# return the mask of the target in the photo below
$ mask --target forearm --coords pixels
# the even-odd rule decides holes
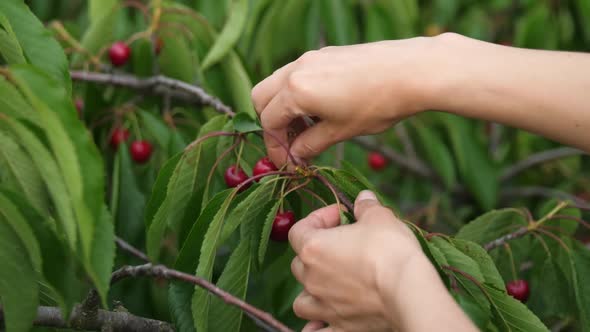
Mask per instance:
[[[446,111],[463,116],[497,122],[524,129],[585,150],[590,152],[590,54],[531,50],[506,47],[474,40],[456,35],[446,35],[433,41],[436,45],[436,56],[431,59],[435,77],[425,85],[427,92],[425,108]]]

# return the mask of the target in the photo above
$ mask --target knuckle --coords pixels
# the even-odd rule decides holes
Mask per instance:
[[[293,311],[297,317],[302,318],[304,318],[305,308],[303,300],[301,296],[301,295],[297,297],[293,303]]]
[[[302,55],[300,57],[297,61],[301,64],[306,64],[312,61],[317,57],[318,51],[316,50],[311,50],[306,52]]]
[[[316,237],[310,237],[304,244],[299,255],[301,260],[303,264],[307,265],[313,262],[313,261],[318,255],[321,251],[322,242]]]

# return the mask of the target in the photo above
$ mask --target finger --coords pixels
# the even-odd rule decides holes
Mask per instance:
[[[264,138],[269,158],[279,167],[288,162],[287,155],[289,148],[288,131],[290,123],[299,117],[303,114],[292,101],[289,91],[284,89],[274,96],[267,106],[263,110],[260,115],[262,127],[264,128]]]
[[[292,261],[291,265],[291,269],[292,273],[296,279],[299,283],[303,284],[304,277],[304,273],[305,271],[304,266],[301,260],[297,255]]]
[[[378,207],[382,207],[381,203],[378,200],[375,194],[371,191],[367,190],[362,190],[358,195],[355,201],[354,206],[354,212],[356,220],[361,220],[362,216],[372,209]]]
[[[295,300],[293,304],[293,310],[295,314],[299,317],[303,319],[310,320],[315,320],[320,321],[325,318],[326,308],[323,307],[317,299],[305,291],[302,291]]]
[[[342,140],[342,136],[332,129],[333,125],[328,122],[319,122],[318,124],[304,131],[298,136],[295,139],[292,143],[290,149],[291,154],[298,160],[309,160],[316,156],[338,142]]]
[[[290,230],[288,234],[289,240],[291,245],[296,252],[299,252],[305,242],[307,237],[316,230],[330,228],[334,227],[340,224],[340,214],[338,205],[334,204],[329,206],[324,207],[313,212],[305,218],[296,223]]]
[[[302,332],[314,332],[320,330],[325,327],[326,324],[324,322],[320,321],[311,321],[307,323],[302,330]]]
[[[274,97],[283,87],[293,67],[293,63],[289,63],[275,71],[275,72],[259,83],[252,89],[251,96],[255,108],[258,114],[260,114]]]

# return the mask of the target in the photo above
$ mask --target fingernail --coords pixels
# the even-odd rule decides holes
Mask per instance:
[[[372,191],[368,190],[364,190],[360,192],[357,197],[357,201],[368,200],[377,200],[377,198],[375,194]]]

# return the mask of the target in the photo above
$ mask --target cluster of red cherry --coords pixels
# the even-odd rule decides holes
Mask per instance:
[[[293,211],[289,210],[277,213],[273,222],[270,238],[275,241],[284,242],[288,240],[288,232],[295,223],[295,216]],[[227,186],[231,188],[236,188],[250,179],[246,173],[237,165],[233,165],[228,167],[224,174],[224,179]],[[259,177],[270,172],[277,171],[277,168],[271,160],[267,157],[264,157],[258,160],[253,169],[253,177]],[[244,190],[248,187],[250,183],[246,183],[240,190]]]

